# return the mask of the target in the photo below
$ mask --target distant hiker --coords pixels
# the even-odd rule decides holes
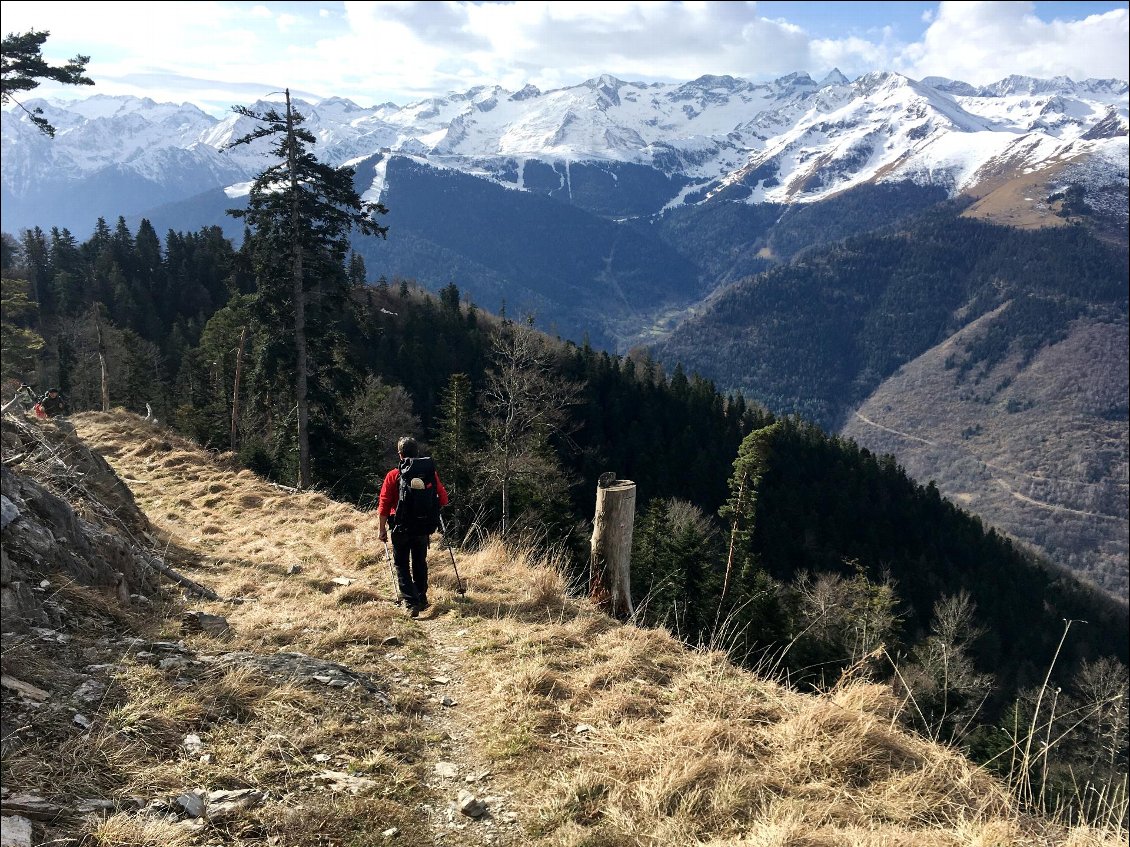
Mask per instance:
[[[430,605],[427,596],[428,582],[427,555],[430,536],[439,528],[439,509],[448,503],[448,494],[439,478],[432,458],[418,456],[418,444],[414,438],[406,436],[399,439],[397,444],[400,466],[386,473],[378,502],[379,538],[381,542],[388,542],[388,526],[392,527],[392,546],[400,593],[406,602],[411,616],[416,617]]]
[[[51,418],[67,414],[67,402],[58,389],[52,388],[47,391],[39,401],[38,405],[42,410],[45,417]]]

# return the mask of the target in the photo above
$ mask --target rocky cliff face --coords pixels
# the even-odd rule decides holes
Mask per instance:
[[[148,603],[157,588],[155,536],[147,518],[138,508],[131,493],[103,459],[86,448],[66,421],[42,423],[5,413],[2,424],[3,465],[0,472],[3,535],[0,556],[2,563],[2,607],[5,631],[17,631],[32,626],[59,628],[69,613],[57,595],[59,583],[72,583],[100,590],[125,606]]]

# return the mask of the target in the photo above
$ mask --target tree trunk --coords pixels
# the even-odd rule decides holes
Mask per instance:
[[[102,412],[110,412],[110,405],[107,366],[105,352],[105,347],[101,325],[100,316],[95,305],[95,319],[97,339],[97,350],[101,372],[101,394]]]
[[[600,608],[624,621],[633,615],[630,581],[630,566],[635,507],[636,485],[631,481],[617,479],[613,479],[605,484],[598,484],[591,549],[590,570],[590,595]]]
[[[285,92],[287,111],[287,155],[291,194],[290,218],[292,243],[295,310],[296,390],[299,460],[298,489],[303,490],[309,487],[311,477],[308,426],[307,372],[307,350],[305,332],[305,295],[303,277],[303,255],[300,231],[299,192],[296,152],[291,101],[288,88]]]
[[[237,350],[233,390],[232,418],[231,423],[231,450],[234,454],[238,448],[238,424],[240,408],[240,385],[244,351],[248,329],[245,325],[242,330]]]
[[[509,447],[509,441],[505,441],[504,445],[503,464],[501,476],[501,524],[500,529],[502,537],[506,537],[509,528],[510,518],[510,484],[511,480],[510,457],[507,451]]]
[[[737,504],[734,511],[734,518],[733,522],[722,591],[719,600],[719,612],[721,608],[721,602],[725,599],[730,583],[735,555],[736,541],[738,530],[738,522],[741,518],[741,508],[745,482],[744,474],[739,484],[739,489],[737,495]]]
[[[509,488],[509,478],[504,478],[502,482],[501,491],[501,501],[502,509],[500,531],[504,539],[508,530],[510,507]]]

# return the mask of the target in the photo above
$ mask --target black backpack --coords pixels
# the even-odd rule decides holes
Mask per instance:
[[[440,508],[435,465],[430,457],[404,458],[400,464],[399,499],[395,512],[394,531],[411,536],[430,535],[438,530]]]

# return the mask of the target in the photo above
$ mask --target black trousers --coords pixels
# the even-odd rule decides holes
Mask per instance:
[[[399,590],[405,601],[411,606],[423,607],[426,600],[428,584],[427,554],[429,543],[429,536],[410,536],[393,531],[392,537],[393,556],[398,578]]]

